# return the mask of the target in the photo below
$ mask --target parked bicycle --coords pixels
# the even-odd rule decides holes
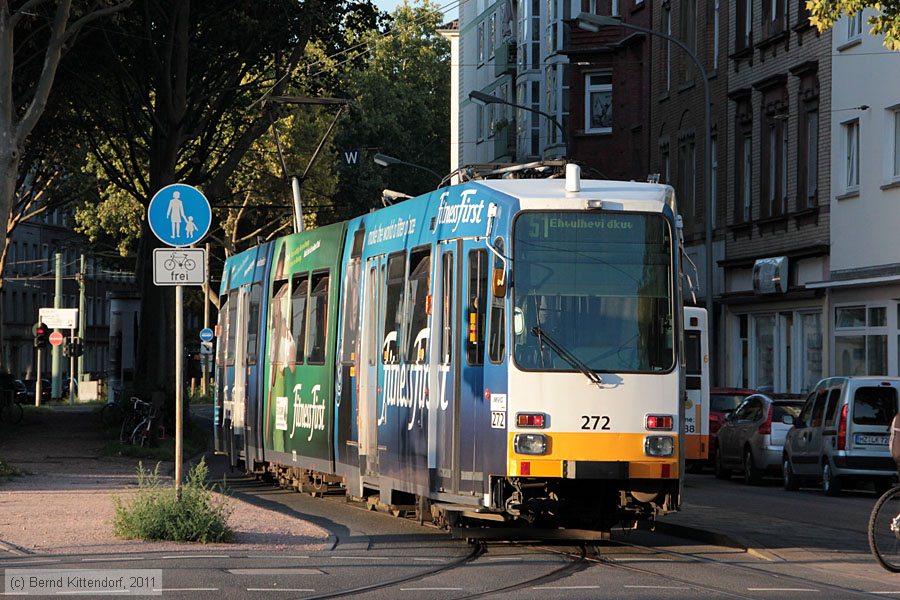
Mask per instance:
[[[132,408],[123,422],[120,434],[120,442],[142,447],[149,445],[152,439],[153,425],[159,416],[159,411],[153,404],[143,401],[133,396],[129,401]]]
[[[115,398],[108,401],[101,410],[100,414],[101,422],[105,428],[117,427],[121,425],[127,412],[132,410],[121,394],[118,394]]]
[[[18,424],[22,420],[24,412],[22,407],[19,403],[15,401],[15,392],[11,390],[2,390],[0,393],[0,422],[11,424]]]

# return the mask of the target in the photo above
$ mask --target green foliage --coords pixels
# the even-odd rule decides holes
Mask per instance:
[[[22,475],[22,471],[10,464],[5,462],[0,458],[0,481],[13,477],[17,477]]]
[[[892,51],[900,51],[900,0],[807,0],[806,5],[810,13],[810,23],[822,32],[832,27],[837,20],[843,15],[854,15],[867,8],[877,10],[878,14],[869,17],[868,22],[871,27],[872,35],[884,35],[883,45]]]
[[[215,486],[206,483],[208,467],[202,460],[190,471],[182,488],[182,501],[176,500],[174,486],[161,484],[159,476],[159,463],[153,471],[143,469],[142,463],[137,470],[139,488],[131,502],[124,501],[119,497],[114,498],[115,513],[114,522],[114,534],[125,539],[160,540],[209,543],[228,542],[233,541],[234,533],[227,522],[231,512],[223,498],[215,498]]]

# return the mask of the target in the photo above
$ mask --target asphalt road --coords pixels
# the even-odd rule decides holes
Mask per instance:
[[[686,527],[718,527],[719,532],[747,542],[751,550],[721,546],[649,531],[615,532],[612,541],[595,546],[492,543],[481,546],[450,539],[444,532],[363,508],[339,498],[314,498],[241,476],[231,478],[231,492],[259,505],[304,517],[332,532],[328,548],[322,551],[265,555],[239,551],[210,553],[147,554],[127,557],[0,557],[0,569],[23,568],[162,569],[162,596],[176,598],[320,598],[353,596],[360,598],[538,598],[542,600],[578,598],[825,598],[888,597],[900,595],[900,579],[875,566],[865,547],[865,522],[875,498],[871,492],[852,493],[839,498],[826,498],[817,490],[785,493],[775,479],[760,487],[715,480],[711,475],[688,476],[685,511],[670,520]]]

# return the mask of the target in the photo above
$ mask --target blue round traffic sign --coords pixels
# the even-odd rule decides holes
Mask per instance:
[[[193,186],[182,184],[172,184],[161,189],[152,198],[148,208],[148,223],[153,233],[165,244],[176,247],[192,245],[202,240],[209,231],[212,218],[210,204],[203,194]]]
[[[200,332],[199,336],[201,341],[207,342],[212,340],[214,337],[214,333],[212,329],[208,328],[203,328]]]

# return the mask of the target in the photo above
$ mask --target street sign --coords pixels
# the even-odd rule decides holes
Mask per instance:
[[[69,309],[58,308],[39,308],[39,319],[51,329],[75,329],[78,325],[78,309],[73,308]]]
[[[213,354],[213,346],[212,341],[201,341],[200,350],[200,355],[205,356],[209,356]]]
[[[148,223],[155,236],[165,244],[175,247],[188,246],[197,243],[205,237],[209,230],[212,218],[210,204],[203,194],[192,186],[184,184],[172,184],[161,189],[153,197],[148,208]]]
[[[212,329],[208,328],[203,328],[200,332],[199,336],[201,341],[206,342],[210,342],[214,337],[214,333]]]
[[[154,284],[159,286],[202,285],[206,282],[206,264],[205,249],[199,248],[158,248],[153,250],[153,272]]]
[[[59,332],[55,332],[49,335],[49,341],[52,346],[59,346],[63,344],[64,336]]]

